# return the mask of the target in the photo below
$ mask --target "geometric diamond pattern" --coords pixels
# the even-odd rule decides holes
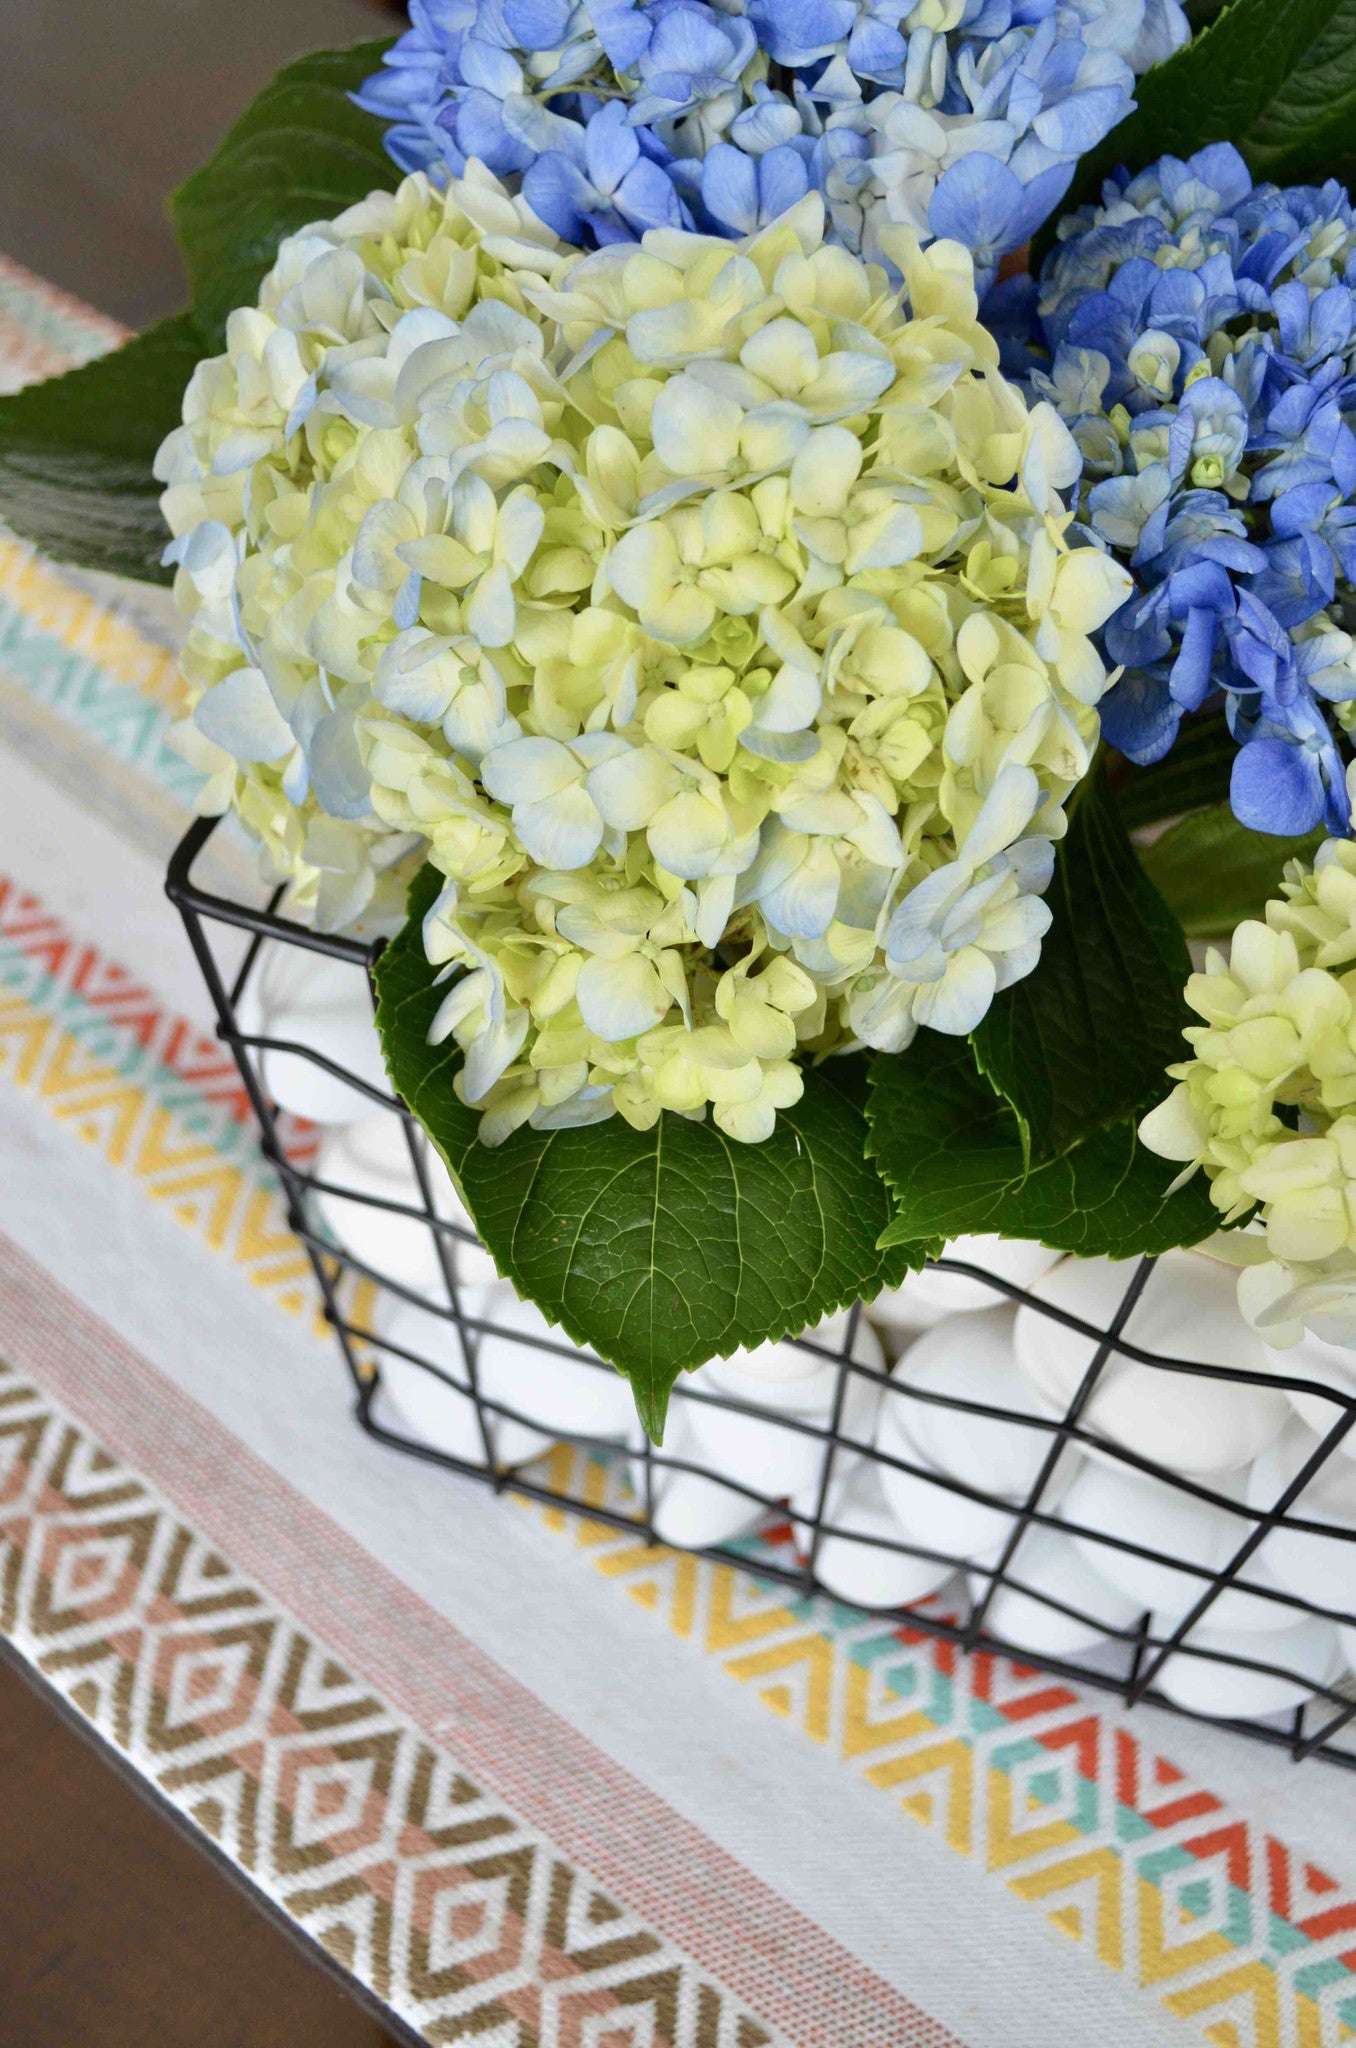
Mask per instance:
[[[992,1654],[970,1655],[916,1627],[856,1616],[827,1599],[807,1601],[717,1562],[639,1545],[628,1531],[520,1503],[521,1511],[539,1515],[662,1626],[695,1645],[772,1712],[794,1725],[1019,1899],[1043,1910],[1053,1930],[1158,1996],[1189,2037],[1225,2048],[1336,2048],[1356,2037],[1356,1895],[1141,1744],[1119,1719],[1057,1679]],[[623,1469],[561,1445],[546,1463],[550,1488],[623,1512],[632,1504]]]
[[[229,1049],[173,1014],[151,991],[79,938],[28,889],[0,875],[0,1077],[42,1100],[47,1110],[108,1162],[127,1172],[178,1221],[226,1255],[284,1308],[295,1313],[312,1311],[316,1294],[305,1254],[287,1227],[278,1183],[258,1152],[249,1103]],[[301,1166],[313,1157],[318,1137],[311,1127],[285,1117],[282,1134],[288,1154]],[[69,1477],[72,1491],[100,1484],[96,1469]],[[8,543],[0,535],[0,568]]]
[[[561,1854],[549,1840],[475,1785],[442,1746],[434,1743],[183,1523],[169,1504],[0,1362],[0,1603],[4,1632],[46,1679],[309,1934],[433,2043],[473,2042],[483,2048],[786,2048],[785,2038]]]

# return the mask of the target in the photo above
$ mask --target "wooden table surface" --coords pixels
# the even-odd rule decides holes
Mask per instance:
[[[80,1736],[5,1656],[0,1659],[0,2037],[6,2048],[388,2048],[390,2036],[313,1960]]]

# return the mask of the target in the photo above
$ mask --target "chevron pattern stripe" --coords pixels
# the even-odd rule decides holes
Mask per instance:
[[[313,1308],[314,1292],[306,1257],[286,1226],[281,1195],[260,1157],[246,1093],[227,1049],[169,1012],[147,988],[74,934],[16,881],[0,875],[0,1072],[10,1084],[37,1096],[54,1115],[110,1164],[129,1172],[183,1224],[230,1257],[293,1314]],[[285,1124],[284,1143],[300,1165],[313,1156],[317,1134],[293,1120]]]
[[[464,1773],[443,1746],[433,1743],[184,1523],[169,1505],[37,1391],[0,1365],[0,1627],[62,1696],[312,1936],[431,2042],[492,2048],[786,2048],[782,2036]]]
[[[523,1504],[523,1511],[540,1515],[644,1610],[873,1787],[1114,1971],[1126,1973],[1217,2048],[1334,2048],[1356,2036],[1356,1894],[1145,1747],[1116,1716],[1050,1676],[990,1655],[968,1656],[915,1626],[890,1626],[827,1600],[804,1601],[722,1563],[644,1544],[609,1525]],[[548,1461],[552,1489],[622,1508],[632,1499],[623,1472],[561,1445]],[[743,1545],[750,1557],[791,1544],[790,1527]]]
[[[72,651],[105,671],[110,680],[137,695],[174,710],[180,700],[181,686],[175,653],[149,639],[134,621],[69,581],[25,542],[0,534],[0,592],[9,613],[36,634],[61,641]]]
[[[51,570],[24,544],[0,533],[0,671],[93,748],[138,771],[190,811],[202,777],[165,744],[179,695],[174,655],[142,636],[133,624]]]

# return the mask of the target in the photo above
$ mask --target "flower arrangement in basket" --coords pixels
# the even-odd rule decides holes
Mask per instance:
[[[238,815],[287,914],[322,933],[386,941],[375,972],[385,1072],[429,1139],[437,1192],[530,1317],[617,1367],[653,1440],[686,1373],[796,1379],[756,1360],[862,1301],[896,1337],[927,1304],[946,1247],[1098,1329],[1113,1319],[1134,1259],[1169,1254],[1182,1313],[1206,1297],[1273,1388],[1083,1418],[1141,1460],[1174,1462],[1152,1422],[1210,1442],[1184,1469],[1237,1481],[1267,1456],[1298,1494],[1285,1373],[1339,1390],[1320,1436],[1356,1406],[1356,845],[1350,840],[1356,619],[1356,46],[1343,4],[1090,0],[413,0],[405,35],[289,66],[172,201],[193,303],[108,358],[0,402],[0,508],[17,531],[83,565],[172,581],[186,624],[181,751],[203,772],[201,810]],[[1067,1412],[1087,1359],[1038,1342],[970,1399]],[[966,1464],[927,1408],[903,1433],[927,1466]],[[1007,1498],[1056,1474],[1046,1440]],[[933,1548],[976,1559],[992,1532]]]

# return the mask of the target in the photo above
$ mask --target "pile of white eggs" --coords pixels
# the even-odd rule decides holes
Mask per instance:
[[[820,1585],[847,1604],[889,1610],[944,1592],[982,1607],[985,1633],[1033,1654],[1124,1670],[1136,1639],[1170,1639],[1356,1401],[1356,1353],[1312,1336],[1291,1352],[1269,1349],[1240,1317],[1230,1269],[1196,1252],[1170,1252],[1158,1262],[1121,1332],[1130,1346],[1204,1368],[1178,1371],[1115,1352],[1084,1382],[1135,1270],[1133,1263],[1063,1257],[1034,1243],[986,1237],[956,1239],[946,1255],[1031,1295],[1018,1306],[979,1275],[936,1266],[806,1334],[708,1362],[674,1388],[663,1449],[647,1454],[627,1381],[577,1347],[499,1277],[440,1161],[401,1117],[299,1050],[259,1055],[264,1090],[281,1107],[322,1127],[311,1224],[383,1281],[374,1328],[381,1347],[381,1400],[406,1434],[471,1464],[525,1465],[565,1437],[617,1448],[661,1539],[691,1549],[726,1543],[786,1515]],[[1356,1426],[1153,1674],[1156,1690],[1197,1713],[1243,1718],[1282,1716],[1356,1669]],[[307,1049],[385,1096],[388,1086],[361,969],[292,947],[267,945],[238,1008],[240,1030]],[[475,1331],[473,1400],[465,1335],[446,1312],[445,1264],[455,1282],[461,1322]],[[424,1219],[421,1171],[447,1232],[435,1233]],[[1021,1510],[1042,1478],[1038,1519],[1021,1526]],[[1076,1436],[1059,1426],[1081,1396]]]

